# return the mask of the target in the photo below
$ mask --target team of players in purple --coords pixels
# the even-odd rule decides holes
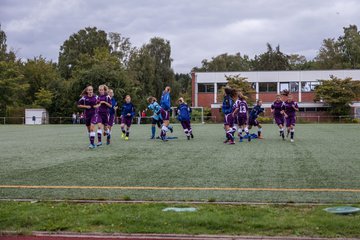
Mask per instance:
[[[255,105],[250,112],[245,97],[234,89],[226,87],[222,108],[224,115],[224,126],[226,137],[224,143],[235,144],[234,136],[237,129],[239,140],[241,143],[245,137],[250,141],[254,136],[262,140],[262,126],[257,120],[258,115],[264,111],[261,100],[257,100]],[[292,95],[285,90],[284,95],[288,97],[284,103],[281,99],[281,95],[277,95],[276,99],[271,106],[271,112],[273,113],[274,119],[279,128],[281,137],[285,140],[285,123],[286,121],[287,134],[287,138],[290,133],[290,141],[294,143],[294,137],[296,118],[296,111],[298,111],[298,104],[292,100]],[[250,134],[249,131],[254,125],[258,128],[258,134],[256,135]],[[241,135],[245,132],[245,136]]]
[[[90,143],[89,148],[92,149],[102,145],[102,135],[107,137],[106,145],[110,144],[111,136],[111,130],[115,120],[115,114],[118,107],[112,90],[105,85],[99,85],[99,95],[95,95],[92,86],[89,86],[84,89],[78,102],[78,107],[84,109],[85,119],[85,123],[88,130]],[[237,130],[240,143],[245,138],[250,142],[253,137],[262,139],[262,127],[257,118],[260,113],[264,112],[261,100],[257,100],[256,104],[250,112],[245,97],[239,92],[226,86],[222,109],[224,116],[224,127],[226,135],[226,139],[223,143],[235,144],[234,134]],[[279,94],[271,106],[271,112],[273,113],[274,119],[279,128],[280,135],[285,141],[285,122],[287,130],[287,138],[290,134],[290,141],[294,143],[294,137],[296,118],[296,111],[298,111],[298,104],[294,102],[290,93],[285,91],[287,98],[283,103]],[[166,87],[162,95],[160,105],[155,97],[149,97],[147,100],[149,104],[147,109],[153,112],[152,120],[151,139],[155,138],[156,125],[161,129],[159,138],[167,142],[167,131],[174,131],[169,121],[170,115],[170,87]],[[122,138],[128,141],[131,124],[135,114],[135,108],[131,101],[131,97],[127,95],[121,109],[121,124]],[[185,103],[183,98],[179,98],[178,103],[177,114],[188,140],[194,137],[192,131],[191,122],[191,108]],[[258,135],[250,134],[249,130],[254,126],[258,127]],[[95,146],[95,127],[97,124],[97,133],[98,141]]]
[[[111,137],[111,130],[115,120],[115,113],[118,108],[116,99],[114,97],[113,90],[108,88],[106,85],[99,85],[99,95],[95,95],[92,86],[86,87],[81,94],[81,98],[78,102],[78,107],[84,109],[85,122],[89,135],[90,144],[88,148],[93,149],[102,145],[102,135],[107,136],[106,144],[109,145]],[[153,111],[152,121],[153,119],[152,134],[151,138],[155,139],[155,125],[156,123],[161,130],[160,137],[163,141],[167,141],[166,133],[169,131],[173,132],[173,129],[170,125],[169,119],[170,117],[170,87],[166,87],[161,98],[161,105],[158,104],[156,98],[150,96],[148,99],[149,104],[148,109]],[[135,108],[131,101],[131,97],[127,95],[121,109],[121,124],[122,138],[128,141],[130,129],[135,113]],[[182,125],[185,133],[188,139],[193,138],[192,130],[190,122],[191,116],[191,108],[187,106],[183,99],[181,97],[178,101],[179,105],[179,109],[177,110],[178,118]],[[95,146],[96,126],[97,126],[98,143]]]

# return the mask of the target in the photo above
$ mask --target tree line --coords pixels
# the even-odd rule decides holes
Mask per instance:
[[[105,84],[113,89],[118,100],[122,99],[125,95],[130,94],[135,105],[140,109],[144,109],[146,105],[144,99],[148,96],[160,97],[165,86],[172,86],[172,103],[181,95],[189,104],[191,100],[191,74],[175,73],[172,67],[171,46],[169,41],[160,37],[154,37],[140,47],[133,46],[129,38],[115,32],[106,32],[95,27],[87,27],[73,34],[63,42],[59,49],[59,55],[57,63],[40,56],[36,56],[32,59],[22,60],[17,57],[15,51],[8,48],[6,33],[2,30],[0,24],[0,116],[22,116],[24,107],[39,107],[46,108],[52,117],[61,116],[70,116],[72,112],[77,111],[76,104],[80,93],[88,84],[96,87],[101,84]],[[194,67],[188,71],[247,71],[280,70],[342,69],[360,69],[360,33],[355,24],[344,28],[344,34],[336,39],[332,38],[324,39],[317,55],[314,59],[308,60],[303,56],[296,54],[286,54],[281,51],[279,45],[274,48],[268,43],[266,52],[256,55],[252,60],[246,55],[225,53],[208,60],[204,59],[201,63],[201,67]]]

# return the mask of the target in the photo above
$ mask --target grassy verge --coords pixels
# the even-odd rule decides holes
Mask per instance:
[[[114,232],[131,233],[164,233],[209,234],[252,235],[281,236],[343,237],[360,237],[360,214],[354,215],[333,215],[324,211],[327,206],[259,205],[218,205],[214,204],[186,205],[180,205],[156,203],[142,204],[83,204],[42,202],[38,203],[20,202],[1,202],[0,207],[0,231],[16,231],[20,233],[29,233],[33,231],[63,231],[86,232],[103,232],[110,233]],[[198,212],[163,212],[162,208],[175,207],[196,207]]]

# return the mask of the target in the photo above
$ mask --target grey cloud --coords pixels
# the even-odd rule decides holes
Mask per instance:
[[[333,0],[325,1],[301,0],[297,1],[275,0],[244,0],[240,1],[232,0],[221,1],[209,0],[185,0],[179,1],[157,0],[140,0],[136,1],[126,0],[119,1],[115,0],[102,1],[92,0],[0,0],[0,21],[8,36],[8,45],[20,50],[19,55],[24,58],[32,58],[41,54],[48,59],[57,60],[60,46],[70,35],[87,26],[95,26],[108,32],[120,32],[123,36],[130,37],[131,42],[138,47],[147,42],[151,37],[158,36],[170,40],[172,48],[173,67],[176,72],[189,72],[193,66],[199,66],[203,58],[209,58],[225,52],[232,53],[238,52],[252,56],[265,51],[267,41],[274,45],[280,44],[282,50],[286,53],[299,53],[304,55],[309,59],[314,57],[321,45],[322,40],[329,37],[337,37],[342,34],[342,28],[351,24],[357,24],[360,19],[357,12],[360,7],[360,1]]]

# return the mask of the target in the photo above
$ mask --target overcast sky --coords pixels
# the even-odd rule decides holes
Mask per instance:
[[[251,56],[265,52],[267,41],[275,47],[278,43],[285,54],[298,53],[312,59],[320,48],[323,38],[336,38],[343,34],[343,27],[354,23],[360,28],[360,0],[354,0],[215,0],[0,0],[0,18],[1,28],[6,32],[8,39],[8,46],[16,50],[19,57],[26,59],[41,55],[47,59],[57,61],[60,46],[72,34],[88,26],[94,26],[107,32],[120,32],[124,37],[129,37],[133,45],[139,47],[155,36],[161,37],[169,40],[172,48],[173,67],[176,72],[189,73],[192,67],[201,65],[201,61],[225,53],[233,54],[237,52]]]

